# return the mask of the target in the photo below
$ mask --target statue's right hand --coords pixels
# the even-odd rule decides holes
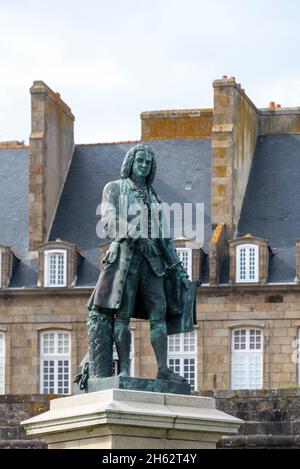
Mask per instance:
[[[114,241],[113,241],[110,246],[110,247],[107,252],[105,258],[103,259],[103,263],[106,263],[111,264],[115,262],[117,258],[119,249],[119,243]]]

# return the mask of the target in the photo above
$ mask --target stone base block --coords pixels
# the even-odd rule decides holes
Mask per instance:
[[[133,391],[118,389],[110,389],[101,391],[56,399],[51,401],[49,411],[22,422],[29,435],[38,436],[47,441],[49,449],[65,448],[126,449],[186,449],[215,448],[217,442],[222,435],[231,435],[236,434],[242,421],[215,409],[215,399],[207,397]]]

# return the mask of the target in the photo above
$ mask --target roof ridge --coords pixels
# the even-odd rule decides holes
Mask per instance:
[[[31,147],[28,145],[17,145],[13,146],[9,145],[0,145],[0,149],[24,149],[24,148],[28,149]]]
[[[92,143],[88,143],[74,144],[77,146],[88,146],[105,145],[122,144],[135,143],[139,143],[142,141],[140,140],[126,140],[128,141],[124,141],[108,142],[104,142]]]

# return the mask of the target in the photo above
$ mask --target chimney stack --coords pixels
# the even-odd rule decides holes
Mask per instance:
[[[74,147],[73,131],[74,127],[74,117],[70,109],[60,97],[59,93],[54,93],[43,81],[34,81],[33,85],[30,90],[31,95],[32,123],[32,128],[30,136],[30,162],[29,177],[30,181],[29,202],[29,248],[32,258],[37,257],[37,245],[46,241],[57,205],[59,197],[72,156]]]

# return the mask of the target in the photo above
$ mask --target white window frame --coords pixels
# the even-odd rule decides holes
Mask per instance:
[[[184,377],[184,359],[194,359],[194,386],[193,390],[197,390],[197,335],[196,330],[190,332],[186,333],[175,334],[168,337],[168,366],[170,366],[170,359],[179,360],[180,362],[180,369],[179,374]],[[184,343],[186,335],[193,334],[194,338],[194,346],[193,350],[184,350]],[[171,346],[171,340],[176,341],[179,348],[179,350],[170,350]]]
[[[236,282],[241,283],[257,283],[259,280],[259,246],[255,244],[250,244],[241,244],[236,247]],[[250,278],[250,249],[254,249],[254,264],[255,274],[254,278]],[[241,251],[245,249],[245,278],[241,278]]]
[[[187,262],[187,269],[186,269],[190,279],[192,279],[192,249],[190,248],[176,248],[177,253],[179,258],[183,265],[183,262],[180,253],[187,253],[188,257]]]
[[[300,386],[300,327],[298,330],[298,335],[296,343],[296,357],[298,368],[298,386]]]
[[[264,361],[264,339],[263,330],[257,327],[240,327],[232,330],[231,347],[231,389],[262,389],[263,385]],[[239,358],[245,361],[245,380],[246,382],[245,386],[241,386],[235,383],[236,367]],[[260,363],[260,368],[259,385],[251,386],[251,372],[250,367],[252,366],[251,362],[251,358],[259,359]],[[236,350],[235,346],[235,342],[236,332],[240,332],[240,338],[241,336],[241,331],[246,331],[244,344],[245,344],[245,348]],[[260,350],[256,348],[250,349],[251,340],[251,331],[260,332]],[[251,344],[256,344],[255,339]],[[241,344],[241,341],[238,343]]]
[[[46,394],[45,390],[44,381],[44,362],[49,360],[54,361],[54,394],[71,394],[72,390],[71,385],[71,378],[72,374],[71,365],[71,357],[72,345],[71,343],[72,339],[71,332],[63,329],[57,330],[47,330],[40,333],[40,394]],[[68,393],[58,392],[58,361],[61,360],[68,361],[69,376],[68,377]],[[58,333],[67,334],[69,338],[69,349],[68,353],[58,353]],[[44,339],[47,334],[51,334],[54,334],[54,353],[44,353]]]
[[[50,287],[55,288],[66,287],[67,285],[67,250],[63,249],[52,249],[50,250],[46,250],[44,253],[44,283],[45,287]],[[50,268],[49,256],[52,254],[63,254],[64,258],[64,273],[63,271],[64,279],[63,284],[57,284],[57,282],[54,284],[50,284],[50,277],[49,266]]]
[[[2,361],[3,370],[1,374],[3,376],[1,376],[3,384],[1,388],[0,386],[0,395],[4,395],[5,393],[5,376],[6,358],[6,348],[5,333],[1,331],[0,332],[0,337],[2,338],[3,342],[3,352],[0,356],[0,362]]]
[[[131,336],[130,355],[129,357],[130,361],[130,376],[134,378],[134,332],[135,331],[131,330]],[[119,359],[115,343],[113,345],[113,372],[116,377],[118,373],[118,371]]]

